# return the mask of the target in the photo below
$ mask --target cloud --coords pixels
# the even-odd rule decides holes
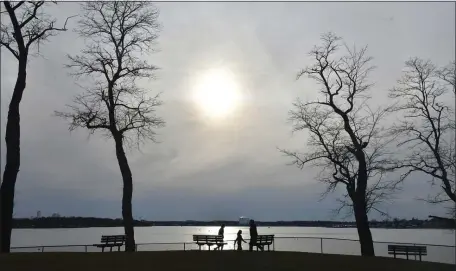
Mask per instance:
[[[378,69],[372,74],[372,81],[376,83],[374,91],[379,105],[386,104],[386,90],[393,86],[407,58],[415,55],[431,59],[440,65],[454,58],[454,23],[454,10],[449,3],[191,3],[158,3],[163,30],[159,39],[159,52],[148,56],[148,60],[160,67],[156,80],[142,81],[142,85],[155,94],[162,92],[163,105],[158,112],[167,122],[167,126],[157,131],[160,144],[147,143],[138,150],[134,148],[127,151],[134,178],[134,216],[155,220],[204,219],[235,219],[243,214],[261,220],[324,219],[332,218],[331,210],[337,207],[334,194],[319,203],[319,195],[325,188],[313,179],[318,169],[306,168],[302,171],[285,163],[290,162],[278,152],[276,148],[305,149],[306,133],[292,135],[287,113],[296,97],[314,99],[319,88],[309,79],[295,80],[296,72],[309,64],[308,51],[318,42],[321,33],[331,30],[344,37],[348,44],[368,45]],[[17,185],[15,216],[31,216],[39,209],[45,214],[77,215],[119,217],[122,183],[112,141],[94,133],[89,139],[87,131],[83,129],[70,133],[66,122],[53,116],[54,110],[62,110],[81,89],[63,66],[67,61],[66,55],[79,54],[85,42],[72,31],[66,31],[39,47],[42,57],[32,58],[29,63],[27,86],[21,106],[21,150],[22,162]],[[245,102],[236,113],[217,123],[204,119],[190,98],[198,75],[209,69],[223,66],[233,72],[245,96]],[[432,193],[424,175],[413,179],[394,204],[386,206],[393,216],[426,217],[430,212],[441,213],[444,209],[418,203],[414,198]],[[1,89],[1,135],[3,139],[9,102],[16,75],[16,61],[2,49]],[[59,3],[48,11],[60,20],[77,13],[78,3]],[[5,142],[1,140],[1,156],[5,158]],[[76,19],[69,22],[68,28],[76,27]],[[393,22],[384,20],[394,16]]]

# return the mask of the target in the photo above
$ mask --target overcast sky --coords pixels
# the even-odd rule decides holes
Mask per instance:
[[[147,83],[152,93],[163,92],[162,99],[165,103],[158,112],[167,122],[166,127],[158,131],[160,144],[146,143],[139,152],[135,147],[127,152],[134,179],[134,217],[155,220],[237,219],[242,215],[261,220],[296,220],[339,219],[330,211],[338,206],[335,199],[341,194],[330,195],[324,201],[318,201],[325,187],[314,180],[317,170],[312,168],[297,169],[286,164],[290,161],[278,152],[276,147],[305,149],[306,135],[302,133],[292,135],[287,113],[295,97],[312,98],[318,89],[310,79],[295,80],[296,73],[311,62],[307,54],[317,43],[322,32],[333,31],[349,44],[367,45],[377,68],[372,74],[373,91],[379,104],[387,103],[386,95],[400,75],[404,61],[413,56],[429,59],[442,66],[455,59],[455,3],[159,3],[160,15],[159,20],[163,26],[157,46],[161,51],[147,57],[151,63],[158,65],[157,80]],[[53,110],[62,110],[80,90],[63,66],[67,61],[66,54],[78,54],[85,44],[73,31],[66,31],[40,47],[42,57],[32,58],[28,68],[27,86],[21,106],[21,166],[16,187],[15,217],[34,216],[39,209],[44,216],[57,212],[63,215],[113,217],[121,217],[122,180],[114,152],[114,143],[96,134],[88,138],[88,131],[83,129],[70,133],[64,120],[54,117]],[[210,69],[221,69],[230,72],[243,98],[243,104],[220,122],[203,115],[192,97],[198,77]],[[404,190],[394,202],[383,207],[393,216],[426,218],[430,214],[443,214],[444,210],[414,199],[432,193],[427,176],[415,175],[405,185]],[[16,63],[8,52],[2,50],[1,70],[2,172],[5,158],[4,137],[7,109],[17,73]],[[49,12],[63,23],[65,17],[78,14],[78,3],[60,3]],[[70,29],[76,27],[76,19],[67,24]]]

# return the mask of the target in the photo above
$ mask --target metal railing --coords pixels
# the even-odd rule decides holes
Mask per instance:
[[[316,237],[275,237],[271,250],[276,251],[287,251],[350,255],[361,255],[360,251],[359,240],[354,239]],[[387,244],[397,244],[419,246],[428,246],[428,254],[423,257],[423,261],[440,262],[445,263],[456,264],[455,256],[456,254],[456,246],[418,243],[374,241],[374,249],[377,256],[391,257],[388,253]],[[11,252],[93,252],[100,252],[101,250],[92,245],[42,245],[38,246],[31,246],[11,247]],[[193,242],[151,242],[147,243],[136,243],[136,251],[164,251],[175,250],[179,251],[198,250],[198,246]],[[229,250],[234,249],[234,240],[226,240],[227,244],[224,249]],[[248,249],[248,244],[243,244],[244,249]],[[336,244],[340,242],[344,242],[341,244]],[[249,241],[249,239],[244,240]]]
[[[274,246],[276,251],[293,251],[319,253],[330,254],[355,255],[361,255],[359,240],[355,239],[316,237],[275,237]],[[427,255],[422,257],[424,261],[439,262],[443,263],[456,264],[456,246],[452,245],[444,245],[421,243],[399,242],[373,241],[376,256],[385,257],[393,257],[388,254],[388,250],[387,245],[395,244],[400,245],[423,246],[427,246]],[[341,245],[340,242],[344,242]],[[284,247],[281,246],[282,243]]]
[[[302,236],[298,237],[276,237],[273,239],[316,239],[320,240],[321,247],[321,251],[319,252],[323,253],[323,240],[329,240],[346,241],[359,242],[359,240],[357,239],[336,238],[326,237],[315,237]],[[410,245],[429,246],[442,247],[455,248],[456,246],[448,245],[429,244],[423,243],[417,243],[397,242],[376,241],[373,241],[374,244],[395,244]]]
[[[12,247],[10,248],[11,252],[14,252],[14,250],[34,250],[29,252],[32,252],[37,251],[44,252],[46,247],[47,248],[80,248],[84,247],[84,252],[88,252],[88,247],[92,247],[94,245],[42,245],[38,246],[28,246]]]
[[[189,247],[195,243],[193,242],[153,242],[151,243],[137,243],[136,246],[136,251],[142,246],[171,246],[169,245],[173,246],[176,245],[183,249],[184,251],[188,250]],[[181,250],[179,249],[178,249],[176,250]],[[148,251],[147,249],[146,251]]]

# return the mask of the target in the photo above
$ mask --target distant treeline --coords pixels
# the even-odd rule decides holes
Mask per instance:
[[[99,227],[122,227],[122,219],[101,218],[89,217],[43,217],[39,218],[17,218],[13,220],[13,228],[76,228]],[[455,228],[455,221],[433,218],[428,220],[411,219],[413,220],[398,219],[379,221],[371,221],[370,226],[374,228]],[[289,226],[312,227],[330,227],[335,228],[344,227],[356,227],[355,222],[329,221],[256,221],[258,226]],[[134,220],[134,227],[157,226],[218,226],[222,224],[229,226],[239,226],[239,221],[193,221],[189,220],[185,221],[156,221]]]

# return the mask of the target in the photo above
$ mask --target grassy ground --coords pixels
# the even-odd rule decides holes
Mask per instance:
[[[40,270],[47,271],[68,271],[79,270],[83,271],[102,270],[116,271],[121,270],[137,271],[142,270],[209,270],[250,271],[257,270],[266,271],[270,270],[311,271],[316,270],[327,271],[357,271],[374,270],[423,271],[456,270],[454,265],[431,263],[379,257],[375,258],[367,258],[356,256],[330,255],[293,252],[250,252],[225,251],[221,252],[215,251],[185,251],[167,252],[145,252],[127,253],[123,252],[101,253],[15,253],[7,255],[0,255],[0,271]]]

